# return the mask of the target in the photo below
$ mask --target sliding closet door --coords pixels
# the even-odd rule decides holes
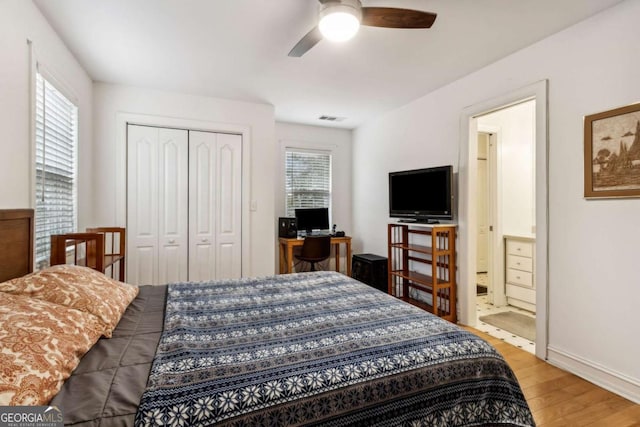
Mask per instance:
[[[163,284],[189,280],[199,281],[241,277],[241,242],[242,136],[134,125],[128,125],[127,193],[127,280],[134,284]]]
[[[133,284],[157,284],[158,235],[157,237],[158,221],[157,209],[149,209],[158,204],[157,199],[158,152],[157,147],[159,137],[157,129],[129,125],[127,129],[127,165],[127,249],[126,253],[127,281]]]
[[[159,221],[159,258],[159,283],[171,283],[188,280],[188,132],[184,130],[160,128],[159,133],[159,186],[159,205],[158,209]]]
[[[220,134],[205,132],[190,131],[189,142],[189,280],[196,281],[229,278],[237,278],[241,276],[241,173],[242,141],[239,135]]]
[[[218,134],[217,139],[217,196],[217,228],[216,243],[217,263],[216,278],[241,278],[241,196],[242,182],[241,177],[242,141],[240,135]]]
[[[188,132],[184,130],[157,128],[145,126],[128,125],[127,192],[127,280],[134,284],[160,284],[188,280]]]

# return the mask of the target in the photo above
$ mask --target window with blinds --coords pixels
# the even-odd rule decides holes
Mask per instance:
[[[290,217],[295,216],[295,208],[314,208],[325,207],[330,208],[331,198],[331,154],[320,151],[307,151],[291,149],[287,149],[285,155],[285,180],[286,202],[286,215]]]
[[[77,107],[49,82],[41,73],[36,72],[35,147],[35,204],[36,208],[35,235],[35,248],[36,268],[39,269],[49,265],[51,235],[72,232],[76,229],[76,152],[77,130]]]

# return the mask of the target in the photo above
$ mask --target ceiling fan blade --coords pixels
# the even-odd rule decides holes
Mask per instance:
[[[400,28],[413,29],[430,28],[433,24],[436,18],[437,14],[428,12],[406,9],[378,7],[363,7],[361,24],[369,26],[391,28]]]
[[[303,55],[320,41],[323,37],[318,27],[316,26],[303,37],[292,49],[287,56],[294,57],[300,57]]]

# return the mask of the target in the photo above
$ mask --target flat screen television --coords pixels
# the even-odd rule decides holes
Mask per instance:
[[[306,231],[308,235],[314,230],[329,230],[329,219],[328,208],[297,208],[295,210],[296,226],[298,231]]]
[[[454,197],[453,192],[453,176],[452,165],[428,168],[394,172],[389,173],[389,217],[402,218],[406,221],[427,222],[435,223],[441,220],[453,220]]]

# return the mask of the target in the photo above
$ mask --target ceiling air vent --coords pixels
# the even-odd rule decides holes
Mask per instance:
[[[323,115],[318,118],[320,120],[336,122],[340,122],[345,120],[347,118],[345,117],[339,117],[333,116]]]

